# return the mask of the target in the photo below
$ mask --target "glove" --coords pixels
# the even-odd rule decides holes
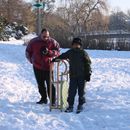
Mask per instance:
[[[54,57],[51,62],[55,62],[56,60]]]
[[[41,52],[43,56],[44,55],[47,55],[49,51],[48,52],[48,48],[42,48]]]
[[[91,73],[89,73],[85,75],[85,80],[89,82],[91,78]]]
[[[61,59],[53,58],[51,62],[59,62],[60,60]]]

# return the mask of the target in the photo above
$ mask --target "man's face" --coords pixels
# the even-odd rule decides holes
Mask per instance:
[[[41,33],[41,39],[44,41],[48,40],[49,36],[49,32],[48,31],[44,31],[46,32]]]

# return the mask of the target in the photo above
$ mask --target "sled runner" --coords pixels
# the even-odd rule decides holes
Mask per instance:
[[[61,110],[61,111],[65,109],[67,105],[68,87],[68,78],[69,80],[68,75],[69,77],[68,68],[68,62],[66,60],[62,60],[62,61],[51,63],[50,61],[50,112],[53,109],[57,109]],[[56,100],[55,104],[52,104],[52,83],[54,84],[56,91]],[[54,70],[53,68],[54,66]],[[53,74],[52,72],[53,70]]]

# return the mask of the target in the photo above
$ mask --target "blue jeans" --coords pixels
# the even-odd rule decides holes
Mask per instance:
[[[85,102],[85,96],[84,98],[85,93],[84,88],[85,90],[85,82],[84,78],[78,77],[80,78],[70,78],[69,89],[68,95],[68,99],[67,100],[70,107],[73,107],[74,103],[74,100],[78,89],[78,93],[79,98],[78,102],[79,100],[79,105],[83,105]]]

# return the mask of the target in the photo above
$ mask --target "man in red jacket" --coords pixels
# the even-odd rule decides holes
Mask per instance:
[[[39,92],[41,96],[41,97],[40,101],[36,102],[39,104],[47,104],[47,93],[48,91],[48,96],[50,95],[49,92],[50,92],[49,88],[50,84],[50,65],[49,60],[53,58],[54,57],[59,55],[59,43],[55,40],[49,36],[49,31],[46,29],[42,29],[40,36],[37,37],[32,39],[29,43],[26,49],[26,57],[33,66],[33,68],[35,76],[38,86]],[[52,85],[52,104],[55,104],[55,88],[53,84]],[[46,93],[45,81],[47,85],[47,91]]]

